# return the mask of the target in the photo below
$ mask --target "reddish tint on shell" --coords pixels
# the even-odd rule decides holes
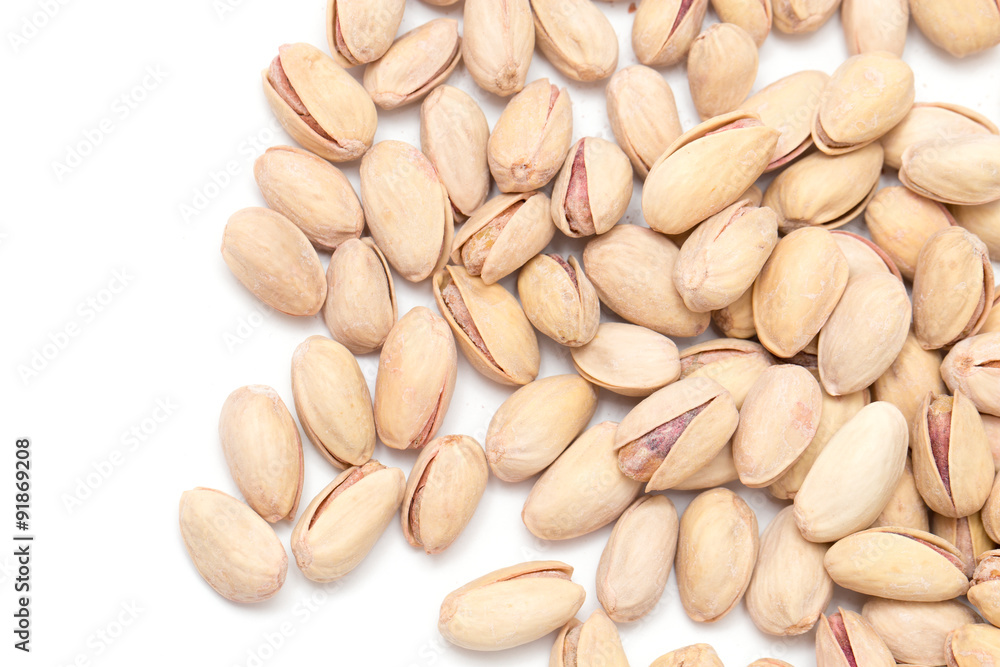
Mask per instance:
[[[619,452],[619,465],[623,472],[629,477],[638,481],[649,481],[668,455],[673,446],[696,416],[702,412],[712,401],[708,401],[664,423],[642,436],[624,446]]]
[[[272,60],[268,73],[268,79],[275,91],[303,121],[320,136],[328,140],[333,141],[332,137],[322,129],[309,113],[301,99],[291,84],[285,73],[281,63],[280,48],[279,55]]]
[[[950,439],[953,398],[946,396],[939,396],[933,400],[928,410],[927,423],[931,449],[937,469],[950,498],[952,495],[950,484],[950,473],[948,459],[950,447]]]
[[[848,664],[852,667],[858,667],[857,663],[846,629],[842,615],[838,613],[828,617],[828,622],[831,630],[843,653]]]
[[[897,534],[925,545],[944,557],[958,569],[963,572],[965,572],[965,567],[960,558],[936,545],[920,538],[906,533],[897,532]]]
[[[681,4],[670,32],[670,36],[673,35],[688,12],[694,0],[682,0]]]
[[[525,202],[525,200],[520,200],[515,202],[472,236],[462,247],[462,258],[463,264],[470,274],[476,276],[481,275],[486,260],[489,254],[501,233],[513,217]]]
[[[709,132],[702,136],[709,136],[726,131],[751,127],[761,126],[762,122],[754,118],[741,118],[719,128]]]
[[[491,364],[497,366],[496,362],[488,350],[484,341],[456,285],[451,281],[441,292],[443,300],[458,325],[466,334],[474,345],[481,351]]]
[[[586,139],[580,142],[573,161],[569,181],[564,202],[566,217],[570,230],[576,234],[591,235],[595,233],[595,229],[589,199],[587,170],[585,160],[585,151]]]
[[[557,254],[549,254],[548,256],[559,264],[566,272],[570,278],[575,288],[579,290],[578,281],[576,271],[567,261]]]
[[[324,499],[316,509],[308,524],[311,529],[321,514],[335,499],[349,488],[360,481],[365,477],[377,471],[385,468],[385,466],[376,461],[372,460],[357,468],[351,471],[350,475],[332,490],[328,496]]]

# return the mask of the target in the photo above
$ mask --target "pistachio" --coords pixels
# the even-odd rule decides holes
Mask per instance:
[[[556,254],[540,254],[527,262],[518,274],[517,287],[520,300],[526,315],[537,330],[561,345],[578,348],[591,342],[599,331],[600,317],[600,302],[595,289],[575,258],[570,255],[567,260]]]
[[[1000,550],[992,550],[984,553],[975,568],[967,598],[983,616],[986,620],[995,626],[1000,625]],[[972,616],[974,620],[966,620],[965,623],[974,623],[978,620],[970,611],[968,616]]]
[[[841,9],[841,18],[849,54],[853,56],[862,53],[885,51],[901,57],[904,49],[909,18],[909,0],[877,0],[873,1],[844,0]]]
[[[407,482],[402,501],[401,522],[404,535],[412,546],[422,548],[429,554],[440,553],[449,547],[461,533],[471,519],[485,490],[489,474],[485,455],[481,445],[469,436],[453,435],[435,438],[422,449],[414,464]]]
[[[608,322],[600,325],[591,341],[584,345],[570,349],[574,366],[581,375],[590,382],[615,393],[627,396],[644,397],[676,380],[682,372],[676,344],[667,337],[643,327],[629,324]]]
[[[994,462],[995,469],[1000,469],[1000,417],[981,413],[981,416],[986,432]]]
[[[830,77],[824,72],[810,70],[791,74],[767,86],[749,98],[740,106],[741,110],[757,114],[763,124],[778,131],[780,135],[772,157],[765,171],[772,171],[794,160],[812,146],[811,125],[823,90]]]
[[[980,238],[987,247],[991,260],[1000,262],[1000,199],[993,202],[976,206],[951,206],[950,211],[957,223]]]
[[[618,40],[613,27],[600,9],[588,0],[530,0],[534,19],[536,40],[539,49],[554,67],[567,77],[579,81],[592,81],[608,77],[616,70],[618,61]]]
[[[713,648],[709,644],[700,643],[684,647],[670,652],[659,657],[649,667],[724,667],[722,662]]]
[[[524,192],[540,188],[554,178],[562,165],[572,140],[572,107],[568,92],[559,88],[543,78],[529,84],[509,101],[493,129],[488,142],[488,161],[490,170],[501,192]]]
[[[203,578],[217,592],[228,600],[245,603],[258,602],[268,599],[278,592],[285,580],[287,569],[287,556],[279,539],[267,522],[245,504],[220,491],[200,487],[182,493],[179,508],[180,532],[189,556]]]
[[[840,0],[771,0],[772,6],[774,27],[785,34],[801,34],[815,31],[827,21],[836,11],[840,5]]]
[[[902,153],[899,177],[902,184],[921,195],[945,203],[963,205],[981,205],[1000,200],[1000,136],[990,135],[961,136],[942,140],[925,140],[911,145]]]
[[[711,5],[721,22],[737,25],[748,33],[758,48],[762,45],[770,31],[772,23],[772,9],[770,0],[712,0]]]
[[[849,280],[866,273],[892,274],[898,281],[902,281],[902,276],[892,259],[878,246],[868,239],[862,236],[840,229],[832,231],[838,246],[848,262],[849,270]]]
[[[443,637],[453,644],[468,649],[490,651],[510,648],[534,641],[559,628],[572,619],[583,603],[586,593],[583,587],[570,580],[574,568],[558,561],[535,561],[500,569],[483,576],[450,593],[442,603],[438,627]]]
[[[980,113],[958,105],[940,102],[917,102],[902,121],[880,139],[884,149],[886,166],[897,171],[902,165],[902,154],[909,146],[928,140],[943,142],[959,136],[980,136],[988,134],[1000,134],[1000,129],[991,121]]]
[[[278,394],[272,388],[262,385],[250,385],[234,390],[227,398],[222,408],[219,423],[219,437],[228,466],[236,484],[249,506],[268,522],[275,523],[283,519],[292,520],[297,510],[303,484],[303,454],[298,430],[293,419]]]
[[[304,148],[328,160],[342,162],[358,159],[371,147],[377,124],[377,116],[375,106],[367,92],[358,82],[330,57],[308,44],[298,43],[279,47],[279,54],[262,73],[264,92],[270,107],[284,129]]]
[[[995,477],[993,487],[987,501],[981,511],[981,517],[988,536],[996,543],[1000,537],[1000,485]]]
[[[453,210],[448,195],[433,166],[424,154],[411,145],[398,141],[381,141],[365,154],[360,166],[360,190],[365,216],[372,236],[392,267],[405,279],[414,282],[424,280],[447,261],[454,232]]]
[[[310,316],[318,313],[326,297],[327,287],[318,255],[303,232],[280,213],[265,208],[251,207],[236,212],[229,218],[224,233],[221,251],[224,261],[238,280],[260,300],[278,311],[294,316]]]
[[[1000,657],[1000,630],[993,626],[985,624],[969,624],[953,631],[948,635],[945,646],[948,667],[986,667],[996,664]]]
[[[323,312],[324,319],[332,337],[355,354],[367,354],[380,348],[397,318],[397,308],[394,284],[385,257],[370,238],[360,239],[350,239],[339,245],[331,258],[327,271],[327,297]]]
[[[335,249],[345,241],[360,237],[364,224],[362,207],[351,184],[340,170],[315,154],[288,146],[275,146],[267,149],[254,163],[254,177],[269,207],[285,216],[301,230],[313,244],[325,249]]]
[[[632,622],[644,616],[656,606],[665,588],[673,561],[678,537],[678,517],[673,503],[664,495],[646,495],[637,499],[619,518],[602,553],[597,570],[597,596],[603,608],[611,619],[617,622]]]
[[[534,192],[500,195],[490,200],[474,212],[456,236],[452,245],[451,258],[454,263],[461,262],[470,275],[481,277],[486,284],[490,285],[515,271],[545,248],[554,235],[555,229],[549,214],[549,199],[544,193]]]
[[[474,368],[486,377],[502,384],[513,385],[526,385],[538,375],[540,355],[536,337],[530,323],[514,296],[499,284],[487,285],[480,277],[471,276],[463,267],[447,266],[434,276],[433,291],[439,310],[452,329],[463,353]]]
[[[912,424],[919,408],[928,392],[939,394],[946,393],[946,388],[939,371],[942,359],[940,353],[934,350],[925,350],[911,331],[907,337],[900,352],[895,360],[890,366],[872,385],[875,400],[890,402],[901,411],[908,424]]]
[[[891,259],[904,277],[912,281],[914,277],[919,253],[925,242],[935,233],[951,226],[955,221],[951,214],[942,204],[920,196],[905,187],[894,186],[880,189],[869,203],[865,211],[865,222],[872,239]]]
[[[500,3],[490,0],[465,0],[463,23],[462,57],[466,68],[480,87],[499,96],[506,97],[520,91],[524,86],[535,43],[535,30],[529,0],[510,0]]]
[[[569,539],[590,533],[617,519],[641,492],[642,484],[627,477],[620,471],[614,441],[617,423],[606,421],[592,427],[580,435],[549,467],[535,483],[525,503],[521,516],[525,525],[532,534],[542,539],[553,540]]]
[[[657,67],[664,67],[678,63],[683,59],[700,30],[707,10],[708,0],[641,0],[635,15],[632,32],[632,47],[641,64]]]
[[[615,440],[621,470],[632,479],[647,483],[646,491],[669,489],[706,465],[719,453],[736,430],[739,415],[730,393],[713,380],[703,377],[691,377],[668,385],[645,399],[629,412],[618,427]]]
[[[449,77],[461,58],[461,39],[458,32],[458,23],[455,19],[439,18],[418,27],[400,36],[380,59],[367,65],[363,78],[363,84],[374,102],[383,109],[394,109],[416,101],[441,84]]]
[[[994,299],[994,284],[993,271],[984,243],[963,228],[955,226],[932,235],[920,251],[913,284],[913,318],[915,335],[925,349],[936,349],[956,344],[963,339],[976,334],[984,323]]]
[[[382,57],[391,45],[401,22],[405,7],[405,0],[327,0],[327,18],[326,22],[327,36],[330,52],[339,65],[346,67],[367,63]]]
[[[791,664],[784,661],[772,658],[764,658],[753,661],[748,667],[793,667]]]
[[[872,523],[871,527],[881,527],[892,526],[910,528],[930,533],[929,511],[917,489],[911,461],[908,455],[904,470],[896,487],[893,491],[888,503],[876,520]]]
[[[697,37],[691,44],[687,64],[687,71],[690,90],[697,111],[702,120],[733,111],[745,101],[753,87],[758,67],[758,52],[753,38],[742,27],[729,23],[719,23],[711,26]]]
[[[960,391],[968,397],[979,411],[987,415],[1000,416],[1000,337],[1000,333],[989,333],[971,337],[956,344],[944,359],[941,366],[941,374],[949,388],[956,394]]]
[[[569,621],[560,632],[552,649],[550,659],[550,667],[628,667],[628,662],[623,649],[618,631],[615,625],[602,610],[597,610],[583,624],[574,618]]]
[[[995,544],[986,532],[980,512],[964,517],[959,518],[947,517],[934,512],[931,522],[931,532],[948,541],[960,552],[966,574],[971,576],[975,570],[977,563],[983,554],[996,548]]]
[[[645,179],[651,167],[657,159],[682,133],[674,96],[669,84],[659,72],[643,65],[631,65],[620,70],[611,77],[606,89],[607,115],[617,143],[627,155],[640,178]]]
[[[575,238],[605,233],[613,227],[625,213],[632,195],[633,173],[628,158],[620,148],[613,143],[597,137],[584,137],[575,143],[568,152],[565,163],[554,183],[551,204],[551,219],[565,235]]]
[[[958,58],[987,49],[1000,43],[1000,9],[996,8],[994,0],[911,0],[911,9],[913,20],[925,36],[933,43]]]
[[[707,120],[675,140],[651,167],[642,195],[642,210],[644,218],[651,228],[662,233],[675,234],[683,232],[734,203],[761,174],[771,161],[780,132],[762,124],[757,115],[749,112],[734,112]],[[702,178],[705,173],[715,174],[712,179]]]
[[[918,665],[945,665],[945,639],[950,632],[966,624],[980,622],[978,616],[964,604],[956,600],[936,602],[909,602],[871,598],[864,604],[862,615],[883,640],[897,662]]]
[[[375,388],[374,413],[378,437],[387,446],[396,449],[420,448],[432,439],[443,421],[453,394],[457,372],[457,353],[454,339],[445,321],[426,308],[418,306],[412,309],[395,324],[384,344],[380,356]]]
[[[816,645],[817,667],[840,667],[848,665],[857,665],[893,667],[895,662],[889,649],[869,622],[855,612],[838,607],[838,613],[828,616],[822,616],[816,635]]]
[[[356,360],[345,346],[321,336],[310,336],[297,347],[292,357],[291,376],[295,406],[303,431],[327,461],[341,469],[364,464],[371,458],[375,447],[376,433],[370,394],[366,380]]]
[[[420,105],[420,127],[421,149],[434,166],[439,178],[447,191],[456,214],[468,217],[486,201],[491,182],[487,159],[487,147],[489,128],[485,115],[474,99],[462,90],[447,85],[441,85],[434,89]]]
[[[355,568],[371,550],[395,515],[403,498],[405,483],[404,473],[399,468],[387,468],[374,459],[359,467],[346,469],[317,495],[302,514],[291,535],[291,547],[297,563],[305,576],[314,582],[325,583],[341,578]]]
[[[753,319],[752,292],[753,294],[752,284],[737,300],[722,308],[712,312],[712,325],[725,337],[737,339],[745,339],[754,338],[757,334]]]
[[[686,490],[693,490],[710,489],[739,480],[738,473],[733,459],[731,440],[710,462],[672,488],[679,491]]]
[[[708,341],[687,348],[680,354],[681,379],[692,377],[706,377],[714,380],[729,391],[737,408],[741,409],[745,399],[751,388],[764,371],[776,362],[762,346],[755,342],[732,339],[717,339]]]

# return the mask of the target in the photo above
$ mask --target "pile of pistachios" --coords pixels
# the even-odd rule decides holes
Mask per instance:
[[[274,146],[256,160],[254,175],[267,206],[238,210],[225,227],[221,254],[237,279],[266,305],[291,316],[323,317],[330,336],[310,336],[290,355],[295,419],[275,390],[258,384],[234,390],[222,407],[218,437],[242,500],[205,487],[185,492],[180,501],[181,534],[196,569],[221,596],[237,602],[260,602],[279,592],[287,573],[287,552],[269,523],[295,521],[290,548],[304,577],[325,583],[344,577],[363,560],[396,517],[408,543],[433,555],[449,548],[472,520],[491,474],[506,483],[535,479],[521,515],[526,529],[542,540],[574,539],[615,523],[595,574],[600,608],[583,623],[575,618],[587,594],[559,560],[513,564],[442,594],[439,632],[457,646],[488,652],[523,645],[557,631],[551,666],[628,665],[615,623],[635,622],[657,606],[673,568],[683,609],[694,621],[714,623],[743,602],[756,627],[770,636],[814,634],[819,667],[908,664],[993,667],[1000,657],[1000,406],[1000,298],[991,261],[1000,259],[1000,130],[980,113],[945,102],[915,102],[915,74],[901,58],[910,17],[947,60],[1000,44],[1000,5],[991,0],[711,0],[719,22],[703,30],[709,0],[641,0],[633,16],[632,47],[641,64],[618,69],[618,37],[599,5],[589,0],[465,0],[463,22],[441,17],[398,36],[406,0],[328,0],[328,52],[304,43],[282,45],[261,74],[266,101],[297,146]],[[839,10],[851,56],[831,73],[802,71],[752,91],[769,31],[807,34]],[[459,349],[475,372],[515,389],[494,414],[482,444],[468,435],[438,433],[456,388]],[[541,56],[570,81],[606,81],[607,115],[616,140],[574,136],[571,91],[545,79],[526,81],[530,59]],[[379,111],[419,105],[420,147],[390,140],[373,144]],[[299,512],[304,472],[299,427],[330,465],[343,471]],[[510,100],[493,128],[471,95],[444,83],[460,63],[483,90]],[[700,125],[683,132],[671,88],[657,68],[685,67]],[[577,373],[540,378],[538,332],[565,347]],[[712,647],[700,643],[663,654],[652,667],[722,666]],[[767,527],[733,488],[737,482],[789,503]],[[592,423],[601,390],[634,399],[622,422]],[[394,280],[424,284],[428,305],[398,314]],[[836,586],[870,596],[863,609],[824,615]],[[418,451],[409,474],[374,460],[378,441],[386,448]],[[581,258],[546,252],[556,235],[584,239]],[[373,397],[355,355],[380,353]],[[621,222],[638,181],[644,225]],[[679,517],[666,490],[702,490]],[[360,161],[360,196],[334,163]],[[837,229],[863,216],[868,237]],[[883,171],[897,172],[901,186],[878,188]],[[711,327],[722,337],[684,346]],[[788,665],[768,658],[753,666]]]

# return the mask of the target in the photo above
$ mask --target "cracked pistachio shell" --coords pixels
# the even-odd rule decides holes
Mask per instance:
[[[883,640],[895,659],[900,663],[918,665],[944,665],[946,661],[945,643],[948,633],[965,625],[980,622],[979,618],[968,606],[957,600],[950,600],[938,602],[910,602],[871,598],[864,604],[862,615]]]
[[[818,365],[820,377],[826,391],[833,395],[844,395],[859,391],[869,386],[889,368],[897,357],[904,344],[910,328],[911,306],[905,287],[899,278],[888,273],[867,273],[851,278],[840,300],[819,335]]]
[[[992,540],[987,533],[980,512],[964,517],[958,518],[946,517],[936,513],[932,514],[931,527],[931,532],[946,540],[954,546],[961,554],[966,573],[971,575],[975,571],[977,563],[983,554],[996,548],[996,544]]]
[[[823,25],[834,14],[841,4],[841,0],[771,0],[773,16],[773,25],[781,32],[788,34],[797,34],[813,32]]]
[[[529,84],[509,101],[495,125],[488,141],[488,164],[494,179],[502,192],[525,192],[543,187],[555,177],[562,165],[572,140],[572,104],[567,90],[559,88],[543,78]]]
[[[339,169],[320,157],[304,150],[288,146],[275,146],[267,149],[254,163],[254,177],[269,207],[285,216],[301,230],[313,244],[324,249],[334,249],[347,240],[360,237],[364,224],[363,210],[352,185]]]
[[[849,269],[847,261],[830,232],[820,227],[805,227],[796,230],[779,240],[756,280],[753,289],[754,322],[760,341],[771,353],[784,358],[792,357],[803,350],[823,328],[835,308],[847,286]]]
[[[730,393],[713,380],[703,377],[692,377],[669,384],[642,401],[625,416],[616,431],[615,442],[621,470],[632,479],[647,483],[646,492],[671,488],[709,463],[723,449],[737,427],[739,415]]]
[[[896,600],[932,602],[953,599],[965,593],[969,585],[960,554],[950,543],[930,533],[899,527],[880,527],[869,529],[849,535],[830,546],[824,560],[825,566],[834,582],[846,589],[872,596]]]
[[[327,297],[323,312],[323,316],[332,337],[355,354],[367,354],[380,348],[397,318],[397,306],[393,280],[385,257],[370,238],[349,240],[340,245],[331,257],[326,274],[327,286]]]
[[[475,211],[456,236],[451,249],[452,262],[463,264],[470,275],[480,277],[489,286],[517,270],[545,248],[556,232],[549,214],[549,199],[545,194],[533,191],[528,193],[503,194],[491,199]]]
[[[360,190],[366,219],[373,238],[391,266],[405,279],[412,282],[422,281],[446,263],[454,234],[453,209],[446,190],[430,160],[415,147],[400,141],[381,141],[365,154],[360,166]]]
[[[987,501],[993,481],[992,456],[980,416],[972,402],[960,391],[956,391],[954,397],[927,394],[919,410],[914,424],[913,443],[913,461],[915,478],[918,490],[930,508],[940,514],[950,517],[964,517],[979,511]]]
[[[989,134],[1000,134],[996,125],[982,114],[962,106],[941,102],[916,102],[908,114],[891,130],[880,139],[885,152],[885,166],[897,171],[902,165],[902,154],[911,145],[929,140],[944,142],[952,138],[962,136],[981,136]]]
[[[462,57],[466,68],[480,87],[504,98],[520,91],[524,86],[535,43],[535,29],[529,0],[508,0],[502,3],[491,0],[466,0],[464,7],[463,24]]]
[[[885,51],[901,57],[904,49],[909,19],[909,0],[843,0],[841,11],[841,19],[849,54],[853,56],[862,53]]]
[[[681,517],[675,563],[675,567],[681,601],[688,616],[697,622],[715,622],[726,616],[741,600],[749,584],[756,561],[759,545],[757,520],[753,511],[742,498],[728,489],[720,488],[703,492],[692,500]]]
[[[328,0],[326,25],[328,45],[335,61],[344,68],[374,61],[382,57],[392,44],[402,19],[405,7],[405,0]]]
[[[610,618],[619,623],[636,621],[652,610],[659,602],[667,582],[674,559],[678,535],[678,516],[673,503],[665,495],[644,495],[637,499],[620,517],[614,527],[598,564],[596,590],[599,601]]]
[[[607,322],[599,325],[592,340],[582,346],[571,348],[573,364],[582,377],[590,382],[620,395],[636,397],[644,397],[678,379],[681,368],[676,344],[665,336],[640,326],[622,323]]]
[[[318,254],[302,231],[281,214],[266,208],[250,207],[236,212],[229,219],[225,228],[221,249],[223,259],[236,278],[261,301],[279,311],[293,316],[310,316],[318,313],[326,297],[327,288]]]
[[[848,262],[849,270],[849,281],[858,276],[869,273],[892,274],[898,281],[902,282],[902,276],[892,260],[882,249],[865,237],[839,229],[832,232],[838,245]]]
[[[228,600],[245,603],[259,602],[274,596],[284,583],[287,571],[287,556],[283,546],[271,526],[248,506],[223,492],[200,487],[183,493],[179,505],[180,532],[189,556],[200,574],[213,589]]]
[[[584,429],[596,410],[599,390],[575,373],[550,377],[529,382],[508,397],[493,416],[487,431],[485,443],[486,455],[491,469],[496,477],[507,482],[523,481],[548,467]],[[551,415],[559,415],[560,419],[553,419]]]
[[[838,607],[838,612],[828,617],[823,615],[820,620],[816,635],[816,651],[817,667],[849,667],[853,665],[862,665],[874,667],[895,667],[895,661],[888,647],[868,621],[855,612]]]
[[[224,454],[233,479],[248,505],[270,523],[294,519],[301,494],[303,479],[303,455],[299,433],[294,420],[276,391],[266,385],[250,385],[234,390],[227,398],[222,408],[219,423],[219,436]]]
[[[996,664],[1000,659],[1000,631],[995,626],[977,623],[963,626],[949,633],[946,642],[945,649],[948,667],[988,667]]]
[[[789,506],[780,511],[772,520],[761,536],[759,552],[752,580],[746,594],[746,607],[756,627],[769,635],[790,636],[804,634],[812,628],[831,600],[833,592],[833,582],[825,570],[823,562],[828,545],[812,543],[803,538],[794,520],[793,508]]]
[[[806,476],[794,500],[794,516],[801,533],[806,539],[816,542],[832,542],[871,525],[887,505],[904,471],[908,445],[908,426],[898,409],[888,403],[876,402],[864,407],[836,432],[819,455]]]
[[[951,213],[942,204],[918,195],[905,187],[894,186],[880,189],[869,203],[865,211],[865,222],[872,239],[890,258],[904,277],[912,281],[915,274],[918,255],[923,245],[934,233],[946,229],[956,223]]]
[[[717,331],[727,338],[744,339],[754,338],[757,334],[753,320],[752,293],[752,284],[743,294],[730,304],[718,310],[712,312],[712,323]]]
[[[988,49],[1000,43],[1000,9],[994,0],[910,0],[911,12],[914,21],[924,35],[933,43],[953,56],[959,58]]]
[[[403,498],[405,483],[404,473],[399,468],[387,468],[374,459],[359,467],[346,469],[317,495],[302,514],[291,535],[291,547],[299,568],[308,579],[322,584],[341,578],[355,568],[371,550],[395,515]]]
[[[925,350],[911,331],[907,336],[902,348],[890,367],[872,385],[875,400],[891,402],[901,411],[908,424],[912,424],[919,408],[928,391],[939,395],[947,392],[939,370],[942,360],[941,354],[934,350]]]
[[[738,480],[738,473],[733,460],[731,440],[710,462],[687,478],[672,488],[679,491],[709,489],[733,482]]]
[[[673,281],[686,306],[694,312],[706,312],[720,309],[732,303],[750,288],[778,241],[778,220],[771,209],[754,207],[749,200],[744,199],[724,209],[697,226],[681,247],[674,265]]]
[[[634,17],[632,33],[632,47],[638,59],[642,64],[655,67],[663,67],[675,64],[681,61],[687,53],[691,44],[699,33],[708,7],[708,0],[641,0]]]
[[[530,0],[535,26],[535,37],[539,49],[549,62],[564,75],[574,80],[587,82],[605,78],[614,73],[618,62],[618,39],[611,24],[598,7],[588,0]]]
[[[366,90],[332,58],[313,46],[303,43],[283,45],[270,67],[261,73],[265,96],[274,114],[284,129],[304,148],[330,161],[341,162],[358,159],[371,147],[377,124],[377,115],[374,103]]]
[[[787,233],[800,228],[814,226],[830,229],[841,227],[860,215],[877,192],[883,159],[882,149],[879,143],[872,143],[858,150],[842,155],[829,155],[819,152],[808,155],[782,171],[770,184],[764,194],[763,205],[772,208],[778,216],[780,232]]]
[[[517,283],[518,295],[526,315],[537,330],[561,345],[577,348],[591,342],[598,332],[600,321],[600,303],[596,291],[574,256],[569,256],[568,261],[557,255],[538,254],[519,271]]]
[[[491,183],[487,159],[487,144],[489,136],[489,127],[483,111],[471,96],[455,87],[442,85],[434,89],[421,104],[420,117],[421,149],[434,166],[440,179],[446,190],[456,214],[468,217],[486,201]]]
[[[908,455],[903,473],[886,506],[870,527],[877,527],[892,526],[910,528],[930,533],[929,511],[917,489],[910,459]]]
[[[534,561],[500,569],[483,576],[450,593],[442,602],[438,626],[443,637],[451,643],[464,648],[483,651],[495,651],[519,646],[538,639],[558,629],[573,618],[582,605],[586,596],[586,589],[570,580],[574,568],[559,561]]]
[[[778,130],[763,125],[757,115],[749,112],[734,112],[707,120],[678,138],[657,160],[651,168],[642,192],[642,210],[644,218],[652,229],[667,234],[680,234],[739,200],[770,163],[780,134]],[[715,175],[712,179],[704,179],[706,172]]]
[[[956,393],[960,391],[968,397],[981,413],[1000,417],[1000,333],[987,333],[968,338],[956,344],[944,359],[941,366],[941,373],[945,382],[952,391]]]
[[[394,109],[419,100],[449,77],[461,58],[461,40],[458,30],[458,20],[439,17],[400,36],[379,60],[366,65],[362,83],[376,105],[383,109]]]
[[[597,137],[585,137],[576,142],[568,153],[563,167],[554,183],[551,204],[551,217],[556,226],[567,236],[576,238],[606,233],[623,217],[632,196],[633,174],[628,157],[616,144]]]
[[[902,154],[899,178],[903,185],[921,195],[944,203],[962,205],[981,205],[1000,200],[1000,136],[987,135],[962,136],[946,139],[929,139],[910,145]]]
[[[661,656],[652,662],[650,667],[723,667],[723,663],[712,646],[702,643],[698,643],[675,650]]]
[[[569,539],[590,533],[617,519],[641,492],[642,484],[625,476],[619,469],[614,440],[617,423],[606,421],[592,427],[580,435],[537,480],[526,500],[521,514],[524,524],[534,536],[547,540]]]
[[[758,68],[758,56],[757,47],[752,37],[742,27],[728,23],[719,23],[712,25],[698,36],[691,44],[687,62],[687,73],[690,90],[696,109],[703,120],[736,110],[746,99],[753,87]]]
[[[806,449],[818,430],[822,401],[822,393],[819,385],[810,372],[800,366],[789,364],[770,366],[761,374],[749,391],[739,412],[739,424],[733,436],[734,460],[743,485],[753,488],[765,487],[778,479],[798,458]]]
[[[772,13],[771,0],[711,0],[711,5],[721,22],[737,25],[748,33],[758,48],[763,44],[771,29],[772,21]]]
[[[321,336],[310,336],[297,347],[293,355],[291,367],[291,380],[296,411],[303,431],[327,461],[340,469],[363,464],[371,458],[375,447],[376,433],[371,400],[367,382],[355,358],[345,346]]]
[[[586,274],[593,284],[602,302],[624,319],[666,335],[684,337],[698,336],[707,329],[710,319],[709,313],[694,313],[686,307],[672,280],[674,266],[679,250],[670,240],[650,229],[631,224],[621,224],[586,244],[583,256]]]
[[[925,349],[937,349],[952,345],[977,333],[984,323],[994,299],[994,273],[984,243],[962,227],[954,226],[936,233],[926,242],[919,254],[913,285],[913,326],[915,335]]]
[[[452,329],[462,351],[473,368],[489,379],[505,385],[524,385],[534,380],[539,371],[540,355],[537,339],[530,323],[516,298],[500,284],[487,285],[481,278],[470,275],[463,267],[447,266],[434,276],[433,291],[439,310]]]
[[[997,627],[1000,622],[1000,550],[991,550],[984,553],[975,568],[968,595],[969,600],[988,622]],[[967,620],[966,623],[974,623],[978,621],[974,614],[970,611],[968,615],[973,617],[973,620]]]
[[[411,545],[422,549],[429,554],[440,553],[449,547],[458,537],[472,518],[486,487],[489,473],[485,455],[479,443],[469,436],[453,435],[435,438],[423,448],[415,461],[405,488],[400,516],[404,536]]]
[[[734,339],[716,339],[697,344],[684,349],[680,354],[681,378],[696,377],[706,377],[714,380],[730,392],[737,409],[741,408],[745,399],[751,388],[765,370],[775,364],[775,360],[760,344],[750,341]]]
[[[974,206],[963,206],[953,205],[948,208],[956,223],[979,237],[987,247],[991,260],[1000,262],[1000,198],[996,201]]]
[[[629,158],[640,179],[645,179],[651,167],[659,157],[683,132],[678,115],[675,99],[669,84],[658,71],[642,65],[634,65],[621,69],[612,76],[606,88],[607,113],[616,141]]]
[[[628,667],[628,663],[617,628],[602,610],[597,610],[584,623],[572,618],[559,633],[550,655],[550,667]]]
[[[454,390],[457,372],[457,353],[454,339],[445,320],[423,307],[419,306],[412,309],[395,324],[385,341],[380,355],[375,387],[374,410],[375,422],[379,439],[386,445],[394,449],[409,449],[422,447],[433,438],[445,416]]]
[[[778,131],[780,135],[772,157],[765,171],[773,171],[797,158],[812,146],[811,125],[822,92],[829,80],[829,75],[821,71],[810,70],[791,74],[763,88],[740,105],[740,109],[758,115],[763,124]]]

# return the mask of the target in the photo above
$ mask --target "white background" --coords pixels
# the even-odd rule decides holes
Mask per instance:
[[[249,382],[273,385],[291,408],[289,367],[292,351],[306,336],[327,333],[320,317],[297,319],[271,312],[232,278],[218,249],[226,218],[241,207],[264,204],[252,179],[252,160],[269,145],[292,142],[273,122],[260,88],[260,73],[283,42],[308,41],[326,50],[323,0],[182,0],[154,3],[125,0],[7,0],[3,12],[2,177],[5,213],[0,219],[0,301],[3,360],[0,436],[5,454],[1,536],[10,545],[14,438],[30,437],[33,443],[33,654],[12,650],[13,560],[7,545],[0,550],[5,664],[113,665],[189,663],[211,665],[362,664],[383,665],[546,664],[552,637],[500,654],[476,654],[446,645],[435,629],[440,602],[449,591],[490,570],[526,560],[556,558],[572,564],[589,594],[580,618],[597,609],[593,574],[611,527],[566,543],[543,543],[527,533],[518,514],[532,482],[508,486],[492,478],[478,512],[462,537],[445,553],[431,558],[407,545],[397,523],[392,524],[367,560],[340,583],[322,587],[305,580],[291,560],[286,585],[274,599],[252,607],[228,603],[205,585],[185,555],[177,526],[177,501],[184,490],[203,485],[236,494],[216,437],[219,408],[230,391]],[[693,624],[682,611],[672,576],[660,607],[640,623],[620,627],[631,664],[645,665],[664,652],[698,641],[712,642],[727,665],[740,666],[767,654],[801,665],[813,663],[813,633],[788,640],[757,632],[742,606],[714,626]],[[957,61],[930,45],[911,24],[905,56],[916,72],[917,100],[964,104],[1000,122],[1000,50]],[[773,32],[763,47],[755,91],[780,77],[808,67],[832,72],[847,55],[838,16],[814,35],[792,38]],[[457,390],[440,433],[467,433],[482,441],[491,415],[510,391],[480,378],[460,355]],[[604,82],[581,86],[558,75],[536,51],[528,80],[549,76],[572,90],[575,138],[591,134],[612,139],[604,107]],[[419,145],[418,104],[381,115],[376,140],[399,139]],[[304,438],[306,473],[302,507],[337,474]],[[620,67],[634,63],[627,2],[599,3],[620,33]],[[461,65],[447,82],[472,93],[493,125],[503,102],[478,90]],[[664,71],[677,99],[685,130],[697,123],[681,66]],[[400,315],[418,303],[433,307],[429,283],[411,285],[396,279]],[[401,32],[442,14],[460,18],[462,5],[443,11],[409,0]],[[570,370],[568,356],[541,336],[543,377]],[[764,527],[781,505],[761,491],[742,491]],[[595,420],[620,419],[634,402],[603,392]],[[408,471],[416,454],[388,451],[379,444],[376,458]],[[579,255],[583,244],[558,238],[552,247]],[[626,221],[640,222],[638,182]],[[372,386],[378,356],[359,359]],[[75,149],[87,154],[67,172],[59,167]],[[174,406],[160,424],[152,420],[159,401]],[[860,610],[859,598],[840,594],[835,600]],[[670,493],[680,511],[694,494]],[[291,525],[277,527],[287,547]],[[344,169],[357,188],[357,166]]]

